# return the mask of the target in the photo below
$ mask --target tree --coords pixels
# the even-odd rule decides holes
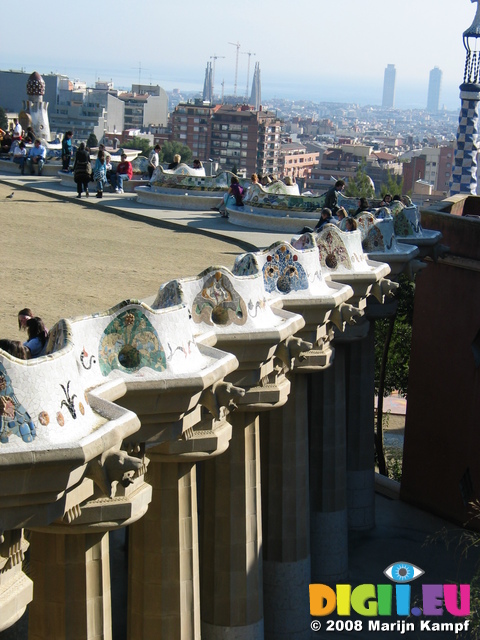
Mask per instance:
[[[185,145],[178,141],[166,141],[163,145],[160,154],[160,162],[169,163],[173,162],[173,159],[176,154],[180,155],[183,163],[187,164],[191,163],[193,156],[192,152],[189,147]]]
[[[87,147],[90,148],[96,147],[98,146],[98,142],[97,138],[94,133],[91,133],[88,138],[87,143]]]
[[[349,197],[364,197],[368,199],[373,198],[375,194],[373,183],[367,172],[367,165],[365,161],[362,161],[358,166],[354,177],[349,179],[345,191],[345,195]]]
[[[132,139],[124,143],[123,144],[123,148],[133,149],[137,150],[141,150],[141,155],[148,157],[150,152],[153,148],[150,144],[149,140],[147,138],[143,138],[135,135]]]
[[[403,176],[396,174],[392,171],[388,171],[387,176],[387,182],[381,184],[381,197],[384,198],[385,194],[398,195],[402,195],[403,191]]]
[[[8,129],[8,120],[6,112],[4,108],[0,106],[0,128],[5,131],[9,130]]]
[[[383,446],[383,398],[395,391],[406,397],[408,390],[408,376],[411,345],[415,286],[406,276],[399,276],[399,287],[396,292],[397,310],[390,318],[376,320],[374,329],[375,343],[375,390],[378,397],[377,420],[375,439],[375,446],[379,471],[383,475],[387,475],[387,470]]]

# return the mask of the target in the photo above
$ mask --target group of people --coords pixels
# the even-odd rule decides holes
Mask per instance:
[[[26,166],[33,176],[35,167],[37,167],[38,175],[42,175],[43,168],[46,158],[46,149],[41,140],[37,138],[31,126],[28,126],[25,133],[18,119],[14,119],[14,126],[8,133],[0,129],[0,138],[1,152],[6,153],[10,155],[14,163],[19,165],[20,173],[24,175]],[[33,147],[27,150],[26,144],[33,144]]]
[[[81,198],[83,190],[86,196],[89,197],[89,183],[94,180],[97,189],[96,198],[102,198],[104,190],[106,184],[110,184],[112,188],[118,193],[124,193],[123,185],[125,181],[131,180],[133,176],[133,168],[125,153],[121,153],[121,161],[117,166],[116,171],[113,170],[110,155],[106,153],[104,145],[100,145],[93,169],[90,158],[90,153],[85,144],[81,142],[76,153],[73,168],[74,179],[77,186],[77,198]]]
[[[244,199],[246,195],[246,190],[240,183],[238,178],[234,175],[231,178],[230,186],[227,192],[224,196],[224,201],[220,207],[214,207],[213,210],[219,211],[223,217],[229,217],[226,208],[229,205],[244,206]],[[250,186],[257,184],[267,187],[278,180],[277,176],[273,175],[260,176],[256,173],[252,173],[250,179]],[[286,176],[283,181],[286,186],[291,186],[295,183],[293,178],[289,176]]]
[[[41,176],[46,159],[46,149],[41,140],[39,139],[35,139],[33,147],[30,148],[27,154],[27,149],[24,141],[22,140],[14,146],[12,145],[13,152],[12,157],[13,162],[19,165],[21,175],[24,175],[25,171],[25,165],[29,170],[31,175],[34,175],[36,166],[38,175]]]
[[[34,315],[32,311],[28,308],[24,308],[18,312],[18,322],[19,330],[23,330],[27,332],[28,340],[23,342],[21,341],[6,339],[0,339],[0,349],[19,359],[26,360],[42,356],[46,346],[48,336],[48,332],[41,318]]]
[[[324,207],[321,212],[319,220],[313,230],[314,231],[318,232],[327,224],[342,225],[343,230],[349,232],[357,229],[357,223],[354,217],[349,216],[344,207],[338,207],[334,216],[331,209],[327,207]],[[306,227],[300,232],[312,231],[311,228]]]
[[[12,126],[8,132],[0,128],[0,149],[2,153],[10,153],[13,149],[14,143],[18,143],[22,140],[27,143],[33,143],[37,137],[32,127],[28,126],[26,131],[24,132],[23,128],[18,119],[16,117]]]

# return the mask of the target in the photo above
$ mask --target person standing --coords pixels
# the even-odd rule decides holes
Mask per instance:
[[[94,178],[97,183],[97,191],[96,198],[103,198],[103,192],[104,184],[106,181],[106,173],[107,169],[106,165],[105,152],[100,148],[95,164],[94,169]]]
[[[17,118],[15,118],[14,121],[14,126],[12,136],[13,140],[16,141],[14,140],[20,141],[22,138],[23,133],[23,129]]]
[[[159,153],[161,148],[158,143],[151,152],[149,158],[149,162],[148,169],[149,179],[151,179],[153,174],[155,170],[159,165]]]
[[[88,184],[92,175],[92,170],[90,162],[90,157],[85,145],[83,142],[79,146],[75,158],[73,169],[75,183],[77,184],[77,198],[81,198],[82,189],[84,189],[86,197],[89,197]]]
[[[64,136],[62,143],[62,172],[69,173],[69,167],[72,155],[72,143],[73,131],[67,131]]]
[[[325,207],[331,210],[332,213],[336,213],[337,209],[339,208],[338,201],[338,195],[345,189],[346,183],[342,180],[338,180],[333,187],[332,187],[326,192]]]

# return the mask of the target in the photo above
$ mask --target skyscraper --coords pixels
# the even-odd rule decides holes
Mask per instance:
[[[394,105],[396,72],[395,65],[391,64],[388,64],[385,70],[384,77],[383,95],[382,104],[382,108],[392,108]]]
[[[442,76],[442,72],[439,67],[435,67],[430,71],[427,104],[427,111],[434,113],[438,112],[439,106],[440,95]]]
[[[255,67],[254,75],[252,85],[252,89],[249,103],[255,107],[255,110],[259,110],[261,103],[261,88],[260,67],[259,62],[256,62]]]

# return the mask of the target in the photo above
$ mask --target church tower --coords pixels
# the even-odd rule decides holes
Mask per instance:
[[[213,102],[213,88],[212,67],[212,63],[207,61],[207,67],[206,67],[204,84],[203,93],[203,101],[207,101],[211,103]]]
[[[261,90],[260,67],[259,62],[256,62],[252,85],[252,90],[250,98],[249,104],[253,105],[257,111],[260,109],[261,101]]]

